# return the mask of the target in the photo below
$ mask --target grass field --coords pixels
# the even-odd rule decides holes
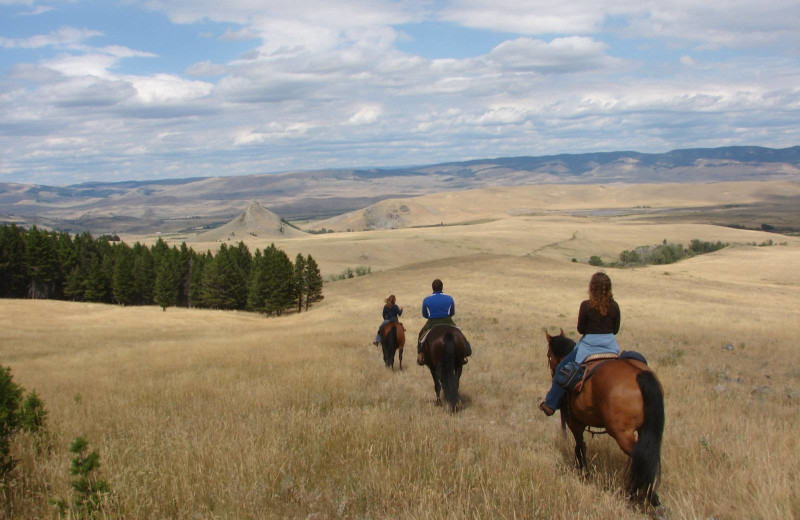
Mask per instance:
[[[106,518],[556,518],[633,519],[653,514],[628,505],[621,492],[626,457],[604,436],[588,439],[589,473],[583,476],[572,467],[572,443],[561,439],[557,418],[547,418],[535,407],[549,385],[544,332],[563,329],[576,338],[575,321],[593,267],[577,262],[596,254],[612,260],[621,250],[661,241],[724,240],[738,245],[676,264],[623,270],[608,269],[623,316],[619,344],[646,354],[666,389],[666,418],[659,518],[800,518],[800,348],[800,239],[693,223],[651,223],[632,217],[518,216],[477,225],[324,235],[278,242],[289,254],[312,253],[327,274],[360,264],[373,266],[372,275],[325,284],[325,299],[309,312],[270,319],[244,312],[127,307],[43,301],[0,300],[0,361],[11,368],[16,382],[41,394],[49,411],[50,449],[37,454],[34,438],[18,436],[12,449],[22,459],[0,514],[10,518],[53,518],[49,499],[69,496],[69,442],[82,433],[101,454],[101,474],[111,485]],[[423,325],[419,305],[437,276],[457,302],[457,319],[476,350],[460,381],[465,408],[454,416],[435,406],[429,370],[415,365],[412,345],[402,372],[387,371],[371,339],[380,320],[381,301],[391,292],[405,308],[404,322],[411,337]],[[744,245],[770,238],[787,244],[766,247]]]

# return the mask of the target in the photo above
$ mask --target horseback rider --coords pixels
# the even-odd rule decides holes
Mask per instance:
[[[554,373],[557,374],[565,364],[571,361],[582,363],[590,355],[601,353],[619,353],[620,349],[615,336],[619,332],[621,317],[619,306],[614,300],[611,290],[611,280],[605,273],[597,272],[592,276],[589,286],[589,299],[582,302],[580,306],[577,329],[583,336],[574,349],[560,361]],[[560,406],[566,391],[554,381],[544,401],[539,404],[539,408],[548,416],[552,415]]]
[[[427,331],[437,325],[449,325],[455,327],[456,325],[452,318],[455,313],[455,305],[452,297],[443,293],[443,282],[436,278],[432,283],[433,293],[424,299],[422,305],[422,316],[428,320],[419,333],[418,348],[418,355],[422,354],[422,340]],[[463,364],[466,364],[468,360],[466,358],[472,354],[471,344],[466,340],[466,346],[465,358]],[[419,362],[422,356],[418,356],[418,364],[424,364]]]
[[[381,331],[386,324],[399,321],[399,316],[401,316],[403,312],[403,307],[396,304],[396,297],[392,293],[385,301],[382,314],[383,317],[383,321],[379,327],[376,337],[373,343],[376,347],[380,343],[381,337]]]

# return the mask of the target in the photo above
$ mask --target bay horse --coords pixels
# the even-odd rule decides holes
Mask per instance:
[[[399,369],[402,371],[403,350],[405,341],[405,330],[401,322],[389,322],[381,328],[380,332],[383,355],[384,362],[387,368],[394,370],[394,364],[395,352],[399,350]]]
[[[466,345],[466,340],[461,331],[456,327],[448,325],[437,325],[430,329],[426,335],[419,352],[417,361],[419,365],[426,365],[429,369],[433,379],[437,405],[441,405],[440,390],[444,389],[444,397],[452,413],[458,409],[460,399],[458,391],[465,357]]]
[[[585,380],[580,393],[568,392],[561,407],[562,429],[565,422],[575,438],[575,459],[579,468],[586,469],[586,447],[583,436],[587,427],[605,428],[606,432],[615,440],[622,451],[630,457],[627,481],[627,492],[630,499],[642,498],[655,507],[660,504],[656,490],[661,470],[661,446],[665,419],[662,387],[658,379],[645,363],[632,359],[619,358],[599,362],[590,378]],[[575,346],[575,342],[565,336],[562,329],[559,336],[546,335],[548,343],[548,357],[551,375],[555,373],[557,365]]]

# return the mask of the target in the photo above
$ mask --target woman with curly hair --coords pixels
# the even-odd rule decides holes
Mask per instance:
[[[556,374],[568,362],[573,361],[581,364],[589,355],[601,353],[619,353],[619,347],[615,335],[619,332],[621,317],[619,306],[614,300],[611,288],[611,280],[605,273],[597,272],[592,276],[589,286],[589,299],[582,302],[580,306],[577,329],[583,336],[574,349],[561,361],[556,369]],[[551,388],[543,402],[539,406],[549,417],[559,408],[566,391],[553,381]]]

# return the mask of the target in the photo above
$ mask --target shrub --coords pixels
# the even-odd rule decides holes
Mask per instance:
[[[589,260],[589,264],[593,266],[603,266],[603,261],[601,257],[596,255],[592,255]]]
[[[14,468],[16,462],[10,455],[9,441],[11,436],[16,432],[19,426],[19,408],[23,390],[20,386],[13,382],[10,369],[0,366],[0,481]]]
[[[635,264],[642,263],[642,259],[639,253],[635,250],[626,250],[620,253],[620,262],[627,264]]]
[[[76,477],[70,484],[75,494],[72,501],[73,506],[77,513],[77,518],[89,518],[94,517],[96,512],[102,508],[104,496],[108,494],[110,490],[108,483],[104,480],[97,478],[94,472],[99,466],[99,453],[95,450],[87,455],[88,443],[84,437],[78,436],[70,446],[70,451],[74,456],[71,461],[70,474]],[[65,515],[67,508],[67,501],[62,499],[55,502],[60,514]]]

